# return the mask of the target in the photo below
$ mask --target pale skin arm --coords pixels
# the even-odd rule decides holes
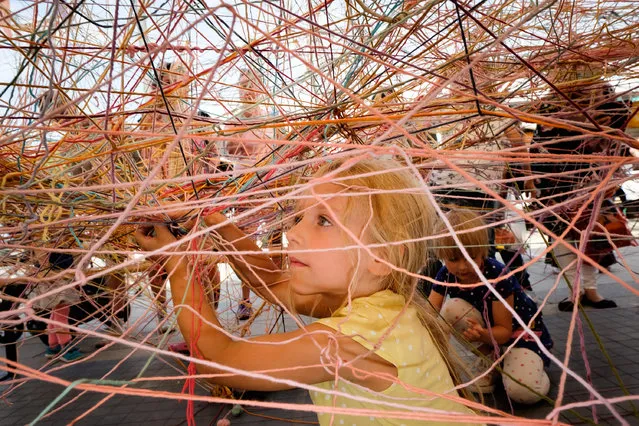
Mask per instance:
[[[322,350],[328,346],[331,340],[338,342],[336,355],[346,365],[338,371],[341,377],[374,390],[383,390],[391,384],[390,379],[380,378],[380,372],[391,378],[398,377],[396,368],[350,338],[339,335],[333,330],[320,324],[314,324],[302,330],[286,333],[267,335],[245,341],[235,341],[223,332],[215,312],[209,304],[201,284],[191,279],[190,269],[183,257],[174,255],[167,258],[166,269],[169,274],[174,305],[178,308],[178,324],[187,344],[195,346],[203,358],[228,367],[249,372],[268,372],[268,376],[310,384],[333,380],[336,375],[321,365]],[[288,389],[291,385],[272,382],[266,379],[249,377],[242,374],[228,374],[222,369],[199,366],[201,373],[221,375],[210,380],[223,385],[246,389],[266,391]],[[176,240],[165,226],[155,226],[155,236],[149,236],[148,230],[138,230],[135,235],[141,247],[147,250],[156,250]],[[355,370],[374,371],[375,375],[356,374]]]
[[[477,341],[486,344],[492,344],[494,340],[497,344],[502,345],[509,341],[512,335],[512,314],[499,300],[492,303],[492,308],[494,324],[489,330],[481,325],[471,318],[466,319],[468,325],[467,329],[463,332],[464,337],[471,342]],[[514,296],[511,295],[505,299],[512,309],[514,301]]]
[[[330,316],[331,312],[321,307],[321,296],[302,296],[291,293],[288,274],[275,265],[271,258],[258,247],[253,240],[233,224],[229,223],[214,230],[222,238],[218,245],[226,251],[252,252],[252,253],[239,256],[227,256],[233,269],[243,282],[248,283],[256,293],[269,302],[274,304],[283,305],[290,309],[294,307],[296,312],[305,315],[320,317]],[[206,226],[214,226],[229,221],[222,213],[214,213],[203,217]]]
[[[261,297],[270,303],[286,307],[290,309],[294,307],[296,312],[303,315],[318,317],[328,317],[332,313],[321,305],[321,296],[302,296],[294,294],[290,289],[288,273],[282,270],[274,263],[272,259],[257,246],[254,241],[236,226],[228,221],[227,217],[221,213],[215,212],[194,218],[182,223],[182,227],[189,229],[196,225],[198,220],[202,220],[206,226],[211,227],[215,226],[216,245],[223,250],[229,252],[248,252],[252,253],[235,256],[227,256],[231,266],[241,280],[248,285]],[[173,219],[180,220],[191,212],[178,211],[168,214]]]
[[[444,296],[434,291],[431,291],[431,292],[428,299],[431,304],[435,310],[436,312],[440,312],[443,304],[444,298]]]
[[[464,338],[471,342],[477,341],[487,344],[492,344],[494,338],[499,345],[505,344],[512,337],[512,315],[500,301],[495,301],[492,307],[493,309],[494,325],[490,331],[471,318],[466,318],[467,327],[463,334]],[[444,299],[444,296],[436,292],[432,291],[429,297],[429,301],[437,312],[441,311]],[[512,295],[505,299],[512,308],[514,301],[514,296]]]

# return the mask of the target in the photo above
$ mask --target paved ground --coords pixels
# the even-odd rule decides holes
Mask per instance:
[[[114,396],[70,390],[58,384],[30,380],[17,382],[14,386],[0,384],[0,425],[20,425],[32,423],[41,415],[56,410],[36,423],[46,425],[58,425],[73,422],[80,425],[186,425],[187,407],[186,402],[169,399],[129,396]],[[576,332],[572,336],[570,368],[581,377],[587,378],[598,392],[607,398],[629,395],[639,396],[639,364],[636,360],[639,336],[639,299],[610,278],[600,275],[600,293],[617,301],[620,308],[600,311],[589,309],[580,314]],[[126,347],[116,345],[73,367],[57,363],[45,364],[44,347],[36,338],[22,340],[19,360],[30,367],[41,369],[55,377],[70,381],[81,379],[109,379],[114,386],[181,393],[185,380],[144,381],[144,378],[180,376],[184,370],[171,358],[149,356],[148,352],[132,351]],[[564,359],[571,314],[557,312],[556,303],[568,294],[564,284],[559,284],[555,292],[550,292],[557,278],[550,267],[538,262],[530,267],[535,293],[542,299],[548,295],[544,313],[556,345],[553,352],[560,359]],[[244,406],[248,410],[231,420],[233,425],[278,425],[287,423],[284,419],[300,422],[316,422],[315,414]],[[572,424],[593,424],[596,418],[599,424],[620,424],[608,408],[598,405],[595,414],[590,407],[561,412],[560,420]],[[494,396],[487,398],[487,403],[506,411],[530,418],[544,418],[553,410],[553,405],[543,402],[531,407],[509,407],[502,390],[497,390]],[[283,392],[249,393],[237,396],[247,400],[284,402],[298,404],[310,403],[307,393],[301,389]],[[191,410],[198,425],[212,425],[231,408],[227,405],[195,402]],[[588,392],[575,379],[567,378],[563,394],[563,404],[590,400]],[[628,424],[639,425],[639,401],[634,407],[628,402],[614,404],[614,408]],[[143,315],[141,307],[135,307],[133,320],[141,337],[155,322]],[[275,322],[277,312],[269,311],[264,313],[252,328],[254,334],[262,332]],[[639,288],[638,281],[619,265],[614,265],[611,271],[633,288]],[[554,400],[558,394],[561,370],[553,365],[549,371],[552,383],[550,398]],[[631,269],[639,264],[639,249],[631,248],[624,251]],[[98,339],[91,338],[80,342],[81,349],[92,351]],[[194,394],[208,395],[209,390],[198,384]],[[225,314],[226,325],[233,326],[232,311]],[[158,336],[149,344],[162,345]],[[294,326],[289,318],[284,325],[288,328]],[[537,249],[533,239],[532,254]],[[176,332],[171,339],[178,339]],[[229,292],[239,291],[229,288]]]

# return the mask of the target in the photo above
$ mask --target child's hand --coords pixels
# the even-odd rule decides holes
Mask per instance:
[[[482,326],[475,320],[471,318],[466,318],[467,327],[465,331],[464,329],[463,335],[468,341],[472,342],[479,341],[483,341],[487,333],[487,329]]]
[[[134,234],[136,240],[141,248],[147,251],[155,251],[173,242],[177,241],[176,237],[171,233],[166,225],[148,225],[138,227]]]

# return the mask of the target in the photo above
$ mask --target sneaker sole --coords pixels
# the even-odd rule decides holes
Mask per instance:
[[[86,357],[86,355],[83,355],[74,359],[69,360],[62,357],[59,358],[59,360],[65,363],[69,363],[77,361]]]
[[[77,351],[73,353],[77,353],[79,354],[72,359],[68,359],[63,356],[65,355],[60,356],[59,359],[61,361],[65,363],[69,363],[85,358],[87,355],[81,352],[77,352]]]

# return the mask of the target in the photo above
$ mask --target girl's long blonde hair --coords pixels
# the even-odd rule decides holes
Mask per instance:
[[[372,207],[372,213],[367,230],[372,238],[372,243],[382,245],[382,257],[395,267],[383,282],[383,287],[405,297],[406,301],[415,307],[421,322],[429,332],[442,355],[456,383],[460,383],[458,371],[465,370],[459,356],[454,352],[449,343],[449,336],[434,310],[417,289],[418,278],[405,272],[406,271],[416,274],[429,260],[430,247],[427,238],[432,235],[436,216],[435,210],[416,174],[405,165],[393,160],[365,159],[358,161],[348,160],[331,162],[322,167],[315,176],[320,177],[330,175],[331,182],[347,187],[349,192],[361,192],[366,197],[348,197],[349,202],[348,211]],[[369,206],[362,206],[365,199]]]
[[[330,162],[320,169],[316,176],[322,177],[331,173],[331,182],[344,186],[349,193],[362,193],[362,197],[348,197],[348,211],[373,210],[367,230],[372,239],[372,244],[383,245],[382,256],[385,260],[396,267],[385,279],[382,286],[404,296],[412,294],[417,279],[401,270],[416,273],[427,262],[429,250],[428,243],[423,239],[432,234],[435,212],[424,190],[412,172],[403,165],[393,160],[366,159],[351,163],[347,161]]]

